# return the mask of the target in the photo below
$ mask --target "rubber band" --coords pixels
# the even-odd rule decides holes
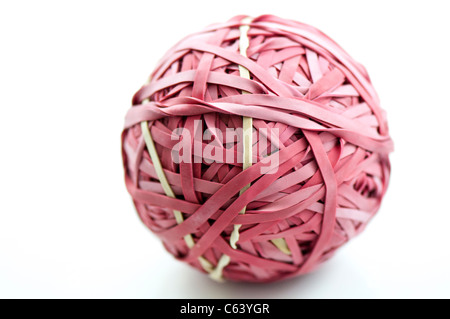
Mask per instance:
[[[153,139],[150,132],[148,122],[145,121],[141,123],[142,133],[151,159],[159,179],[164,191],[168,197],[175,198],[176,197],[164,173],[162,165],[155,147]],[[213,265],[207,260],[203,257],[201,255],[198,259],[201,265],[206,272],[211,273],[213,272]],[[193,248],[195,244],[194,240],[191,234],[189,234],[184,237],[186,244],[189,248]],[[177,223],[179,224],[183,223],[184,219],[182,213],[177,210],[173,210],[174,215]]]
[[[253,144],[252,142],[253,118],[244,116],[243,119],[243,171],[252,166],[252,148]],[[248,33],[250,29],[249,25],[253,19],[250,17],[246,17],[241,22],[242,24],[239,29],[240,30],[239,47],[241,56],[247,57],[247,50],[249,45]],[[213,273],[209,276],[217,280],[222,277],[223,270],[231,261],[230,257],[223,254],[219,261],[219,265]],[[239,231],[242,226],[241,224],[236,224],[232,227],[234,228],[230,236],[230,245],[233,249],[237,249],[237,243],[239,239]],[[239,64],[239,71],[241,78],[250,79],[250,72],[246,68]],[[239,194],[242,195],[246,190],[250,188],[250,184],[248,184],[241,189]],[[245,206],[239,213],[241,215],[245,214],[246,208]],[[251,94],[248,92],[243,90],[241,94]]]

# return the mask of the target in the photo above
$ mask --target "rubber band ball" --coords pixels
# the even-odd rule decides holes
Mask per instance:
[[[126,186],[141,220],[162,242],[166,250],[176,258],[196,268],[218,281],[271,282],[309,273],[333,256],[339,248],[364,230],[379,209],[387,189],[390,175],[389,155],[393,150],[386,117],[366,70],[329,37],[312,26],[268,15],[256,17],[237,16],[226,22],[212,25],[179,41],[160,60],[146,84],[138,90],[126,115],[122,141],[122,150]]]

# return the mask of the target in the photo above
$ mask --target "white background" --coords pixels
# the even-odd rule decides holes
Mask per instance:
[[[247,1],[111,1],[2,1],[0,7],[0,297],[57,298],[245,298],[373,298],[450,297],[450,184],[449,160],[450,82],[449,10],[447,1]],[[237,14],[259,15],[269,13],[312,24],[331,36],[367,68],[387,112],[396,149],[392,157],[392,177],[390,187],[380,212],[364,233],[346,246],[329,262],[314,273],[298,279],[266,285],[226,283],[220,285],[173,259],[139,220],[124,186],[120,149],[120,135],[124,118],[133,94],[145,80],[164,52],[182,37],[214,22],[225,21]]]

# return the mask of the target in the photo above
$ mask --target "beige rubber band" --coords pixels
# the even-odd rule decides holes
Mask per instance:
[[[252,166],[252,155],[253,143],[252,139],[253,121],[252,117],[243,117],[243,170],[245,170]],[[245,57],[247,57],[247,51],[249,44],[248,32],[250,29],[251,17],[247,17],[242,20],[243,25],[240,26],[240,37],[239,42],[240,54]],[[210,277],[219,281],[223,280],[222,278],[223,270],[231,261],[230,257],[226,255],[222,255],[215,270],[210,273]],[[242,226],[241,224],[236,224],[230,236],[230,245],[233,249],[237,249],[237,244],[240,236],[239,231]],[[279,250],[286,254],[290,255],[291,253],[286,242],[282,237],[271,241]],[[239,70],[241,78],[251,79],[250,73],[248,69],[240,65],[239,66]],[[240,195],[242,195],[246,190],[250,188],[251,184],[249,184],[240,190]],[[246,206],[238,213],[242,215],[246,213]],[[242,94],[251,94],[246,91],[242,91]]]
[[[252,151],[253,143],[252,139],[253,119],[250,117],[243,117],[243,170],[244,170],[252,166]],[[252,22],[252,18],[248,17],[242,20],[243,25],[240,28],[240,37],[239,41],[240,53],[242,56],[247,57],[247,51],[249,44],[248,32],[250,28],[249,24]],[[283,238],[270,240],[279,250],[290,256],[291,252],[286,242]],[[230,244],[232,248],[237,249],[237,243],[239,239],[239,231],[242,225],[234,225],[234,229],[230,238]],[[247,79],[251,79],[249,71],[244,66],[239,65],[240,76]],[[240,196],[252,185],[248,184],[240,192]],[[245,214],[246,210],[245,206],[238,214]],[[242,94],[248,94],[250,93],[242,90]]]
[[[292,254],[287,244],[287,243],[284,238],[274,238],[276,239],[272,239],[271,241],[279,250],[287,255],[291,255]]]
[[[250,117],[243,117],[243,171],[252,165],[252,137],[253,119]],[[240,54],[247,57],[247,50],[249,46],[248,32],[250,28],[249,24],[250,24],[253,18],[247,17],[242,20],[243,25],[240,26],[240,37],[239,42]],[[231,261],[230,257],[224,254],[219,260],[218,265],[214,271],[210,275],[210,277],[216,280],[222,280],[223,276],[223,270]],[[239,239],[239,231],[242,225],[234,225],[234,228],[230,236],[230,246],[234,249],[238,249],[236,244]],[[239,65],[240,76],[247,79],[250,79],[250,73],[244,66]],[[250,187],[250,183],[240,190],[240,196]],[[245,214],[246,209],[245,206],[238,214]],[[250,93],[242,90],[242,94],[248,94]]]
[[[148,121],[141,122],[141,127],[143,136],[151,159],[156,172],[164,191],[168,197],[175,198],[176,197],[166,177],[161,163],[154,144],[153,139],[150,132],[148,123]],[[208,260],[201,256],[198,259],[201,265],[205,271],[209,273],[213,272],[214,267]],[[184,238],[186,244],[190,249],[194,247],[195,243],[193,238],[191,234],[187,234]],[[184,220],[183,216],[181,212],[177,210],[173,210],[173,211],[177,224],[181,224]]]
[[[253,119],[250,117],[243,117],[243,171],[252,166],[252,145],[253,147],[252,139]],[[253,18],[247,17],[242,20],[243,25],[240,26],[240,37],[239,42],[240,54],[245,57],[247,57],[247,51],[249,44],[248,32],[250,28],[249,24],[250,24]],[[239,239],[239,231],[242,225],[236,224],[232,233],[230,237],[230,244],[233,249],[237,249],[237,243]],[[240,65],[239,66],[240,75],[242,78],[251,79],[248,69]],[[242,195],[251,185],[249,184],[240,190],[240,195]],[[245,214],[246,210],[245,206],[238,214]],[[250,94],[246,91],[242,91],[242,94]]]

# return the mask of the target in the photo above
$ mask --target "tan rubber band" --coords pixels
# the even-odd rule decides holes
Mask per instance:
[[[245,170],[252,166],[252,158],[253,142],[252,138],[253,130],[253,119],[250,117],[243,117],[243,170]],[[249,44],[248,31],[251,29],[249,24],[253,21],[251,17],[247,17],[242,20],[242,24],[240,27],[240,37],[239,42],[240,54],[245,57],[247,57],[247,51]],[[230,257],[226,255],[222,255],[215,270],[210,275],[210,277],[221,282],[223,276],[222,275],[223,270],[231,261]],[[236,224],[230,236],[230,245],[233,249],[237,249],[237,243],[239,240],[240,235],[239,231],[242,226],[241,224]],[[291,252],[284,238],[270,240],[279,250],[286,254],[290,255]],[[241,65],[239,65],[240,76],[247,79],[251,79],[249,70]],[[240,195],[250,188],[251,184],[249,184],[240,190]],[[238,213],[242,215],[246,213],[246,206]],[[242,94],[251,94],[246,91],[242,91]]]
[[[244,170],[252,166],[252,151],[253,143],[252,139],[253,119],[250,117],[243,117],[243,170]],[[250,24],[253,18],[247,17],[241,21],[244,25],[240,26],[240,37],[239,41],[240,53],[243,56],[247,57],[247,51],[249,44],[248,32],[250,28],[249,24]],[[270,240],[280,251],[290,256],[291,252],[284,238]],[[234,225],[234,229],[230,238],[230,244],[232,248],[237,249],[237,243],[239,239],[239,231],[242,225]],[[239,64],[240,77],[248,79],[251,79],[249,70]],[[249,184],[239,191],[241,196],[251,185]],[[245,214],[246,210],[245,206],[239,214]],[[242,94],[248,94],[250,93],[242,90]]]
[[[252,149],[253,143],[252,139],[253,119],[250,117],[243,117],[243,171],[252,166]],[[240,37],[239,42],[240,54],[245,57],[247,57],[247,51],[249,44],[248,32],[250,28],[249,24],[250,24],[253,18],[247,17],[242,20],[243,25],[240,26]],[[238,224],[234,225],[234,229],[230,237],[230,244],[233,249],[237,249],[236,243],[238,242],[239,238],[239,231],[242,226]],[[239,66],[240,75],[242,78],[251,79],[248,69],[240,65]],[[242,195],[251,185],[249,184],[240,190],[240,195]],[[246,210],[245,206],[238,214],[245,214]],[[242,94],[248,94],[250,93],[242,90]]]
[[[243,117],[243,171],[252,165],[252,137],[253,119],[250,117]],[[247,51],[249,44],[248,32],[250,28],[249,24],[250,24],[253,18],[247,17],[242,20],[243,25],[240,26],[240,37],[239,42],[240,54],[247,57]],[[217,268],[210,274],[210,277],[216,280],[222,280],[223,276],[223,270],[231,261],[230,257],[223,254],[219,260]],[[234,228],[230,236],[230,245],[233,249],[237,249],[237,243],[239,239],[239,231],[242,225],[234,225]],[[240,65],[239,66],[240,76],[247,79],[251,79],[248,69]],[[250,183],[240,190],[240,196],[250,187]],[[245,206],[238,214],[245,214],[246,208]],[[250,93],[242,90],[242,94],[248,94]]]
[[[141,127],[143,136],[151,159],[156,172],[164,191],[168,197],[175,198],[176,197],[166,177],[154,143],[149,128],[148,121],[143,121],[145,122],[141,122]],[[203,269],[209,273],[213,271],[214,267],[208,260],[201,256],[198,259]],[[194,247],[195,243],[193,238],[191,234],[187,234],[184,238],[186,244],[190,249]],[[183,216],[181,212],[177,210],[173,210],[173,211],[177,224],[181,224],[184,220]]]

